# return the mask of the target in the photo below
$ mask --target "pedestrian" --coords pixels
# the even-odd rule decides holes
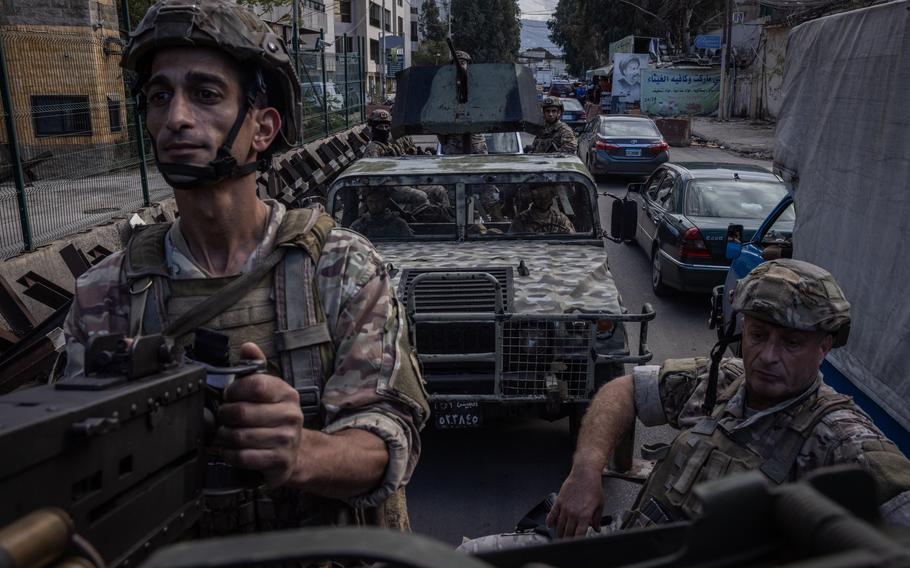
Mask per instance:
[[[692,491],[696,484],[748,470],[759,471],[773,484],[798,480],[818,468],[852,463],[868,471],[877,483],[877,500],[885,521],[910,525],[910,463],[849,398],[834,391],[823,382],[819,367],[830,349],[846,344],[850,325],[850,306],[831,274],[807,262],[781,258],[758,266],[736,286],[732,304],[734,312],[743,316],[742,358],[720,357],[731,336],[716,347],[712,358],[669,359],[661,366],[641,366],[601,387],[584,417],[571,470],[546,520],[557,537],[581,536],[596,531],[621,530],[690,519],[698,515],[698,503]],[[663,452],[630,510],[610,516],[610,525],[601,527],[604,502],[601,472],[618,443],[633,426],[636,416],[647,426],[667,424],[682,431]],[[478,538],[462,545],[462,550],[473,552],[550,540],[537,532]]]
[[[68,377],[83,374],[85,346],[94,335],[115,333],[130,337],[162,333],[182,348],[192,342],[195,328],[206,327],[229,337],[231,359],[265,360],[267,369],[229,384],[217,415],[218,427],[212,448],[216,461],[263,474],[263,486],[228,495],[204,491],[203,533],[210,534],[344,522],[354,519],[404,530],[408,526],[403,490],[420,455],[420,432],[429,410],[408,337],[407,321],[394,298],[384,263],[370,243],[358,234],[338,227],[319,209],[286,210],[278,201],[258,199],[255,171],[298,140],[300,86],[285,44],[261,19],[229,0],[162,0],[149,9],[124,49],[122,67],[136,74],[140,104],[160,173],[173,188],[180,217],[175,223],[151,225],[133,236],[125,250],[113,254],[78,278],[72,307],[65,323]],[[227,282],[246,292],[232,298]]]

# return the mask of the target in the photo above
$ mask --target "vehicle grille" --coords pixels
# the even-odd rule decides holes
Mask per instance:
[[[584,398],[588,397],[587,380],[591,357],[590,343],[592,335],[591,322],[522,321],[518,322],[506,322],[503,327],[502,358],[502,395],[511,396],[545,395],[548,391],[547,378],[565,383],[568,398]]]
[[[421,281],[415,289],[415,313],[446,313],[491,312],[495,311],[495,287],[491,282],[484,280],[473,280],[466,278],[460,279]],[[469,270],[449,269],[404,269],[400,281],[398,294],[404,304],[408,303],[407,293],[411,283],[418,275],[426,273],[455,272],[469,273],[484,272],[491,274],[499,281],[503,305],[506,311],[510,311],[513,286],[513,268],[508,266],[501,267],[481,267]]]

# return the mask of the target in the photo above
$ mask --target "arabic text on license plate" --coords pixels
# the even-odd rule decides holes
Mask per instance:
[[[482,413],[478,402],[454,401],[438,401],[433,403],[433,418],[437,427],[443,429],[468,428],[479,428],[482,424]]]
[[[573,116],[570,114],[563,114],[561,118],[561,120],[565,121],[568,120],[573,120]]]
[[[641,149],[638,148],[634,149],[629,148],[631,149],[626,149],[626,156],[630,156],[639,157],[641,156]]]

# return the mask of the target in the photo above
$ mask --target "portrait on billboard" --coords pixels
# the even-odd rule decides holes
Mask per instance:
[[[650,59],[648,54],[624,53],[615,53],[614,58],[614,67],[613,96],[618,97],[620,102],[631,103],[638,103],[641,99],[641,70],[648,66]]]

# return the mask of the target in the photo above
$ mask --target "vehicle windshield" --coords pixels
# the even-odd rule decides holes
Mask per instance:
[[[787,192],[783,184],[773,181],[750,181],[725,179],[723,180],[697,180],[690,182],[685,195],[685,204],[684,211],[686,215],[705,217],[715,217],[749,219],[765,219]],[[793,209],[782,214],[780,221],[794,221]]]
[[[660,133],[653,122],[641,120],[602,120],[600,126],[600,135],[607,137],[661,137]]]
[[[591,205],[588,190],[584,185],[575,183],[527,183],[465,184],[463,192],[464,208],[459,212],[455,206],[459,194],[455,184],[344,187],[335,192],[330,211],[337,223],[362,234],[372,240],[388,240],[457,239],[461,233],[466,238],[592,238],[594,229],[594,209]]]
[[[579,112],[583,111],[583,107],[581,105],[576,99],[566,98],[562,98],[561,101],[563,104],[564,110],[569,111],[575,112]]]

